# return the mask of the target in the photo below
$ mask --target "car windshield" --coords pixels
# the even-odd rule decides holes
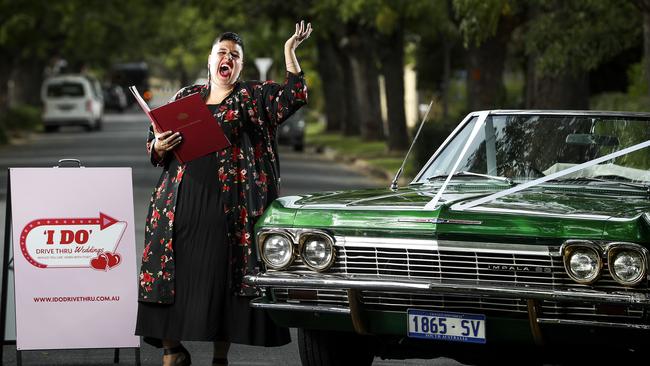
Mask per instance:
[[[69,82],[63,82],[59,83],[55,83],[48,85],[47,90],[47,96],[56,98],[57,97],[84,97],[84,92],[83,85],[79,83]]]
[[[455,172],[456,179],[487,179],[500,177],[518,183],[540,178],[607,155],[631,146],[650,140],[650,119],[631,117],[584,115],[514,115],[489,115],[462,158]],[[650,184],[650,151],[645,148],[582,169],[556,179],[555,181],[580,180],[588,182],[626,182]],[[428,183],[450,173],[479,118],[474,116],[450,141],[419,177],[417,182]],[[480,177],[486,175],[492,178]]]

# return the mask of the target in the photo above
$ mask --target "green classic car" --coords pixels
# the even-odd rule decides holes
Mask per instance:
[[[266,270],[244,278],[247,283],[264,288],[265,295],[251,302],[254,307],[267,309],[278,324],[297,328],[302,365],[371,365],[375,356],[394,358],[450,356],[462,362],[495,364],[518,363],[565,357],[568,349],[578,361],[588,356],[647,357],[650,346],[650,291],[649,287],[650,209],[650,113],[575,111],[493,111],[472,112],[462,121],[407,187],[330,192],[278,198],[268,209],[256,225],[257,249]]]

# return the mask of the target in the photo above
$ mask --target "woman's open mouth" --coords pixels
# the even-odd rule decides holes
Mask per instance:
[[[219,75],[224,78],[228,78],[231,76],[232,72],[232,67],[226,63],[220,65],[218,71]]]

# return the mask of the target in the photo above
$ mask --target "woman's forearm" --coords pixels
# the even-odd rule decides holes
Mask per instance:
[[[301,68],[296,57],[294,48],[290,46],[285,46],[284,51],[286,68],[288,72],[290,72],[294,74],[298,74],[301,72]]]
[[[294,34],[285,42],[284,51],[285,59],[285,63],[287,71],[292,73],[297,74],[301,73],[301,68],[298,62],[297,58],[295,54],[295,49],[299,46],[301,42],[308,38],[312,30],[310,22],[305,26],[304,20],[299,23],[296,23],[296,29]]]

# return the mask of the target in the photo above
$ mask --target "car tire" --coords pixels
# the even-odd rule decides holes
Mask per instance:
[[[57,132],[59,130],[59,126],[57,125],[46,125],[45,127],[44,125],[44,130],[46,133],[50,133]]]
[[[367,337],[363,337],[353,333],[345,332],[326,331],[298,328],[298,340],[299,352],[302,366],[336,366],[343,365],[366,366],[372,365],[375,356],[371,350],[370,343]]]
[[[97,118],[94,128],[95,131],[101,131],[103,127],[103,119],[101,116],[98,120]]]

